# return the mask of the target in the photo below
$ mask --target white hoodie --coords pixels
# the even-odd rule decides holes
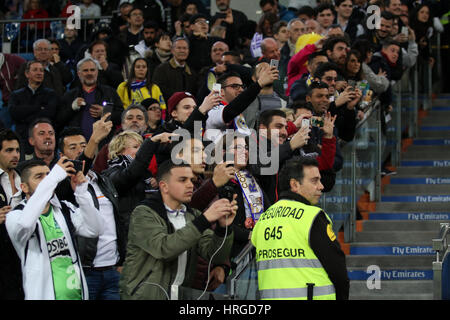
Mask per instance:
[[[67,176],[66,170],[56,164],[47,177],[42,180],[28,201],[23,201],[24,206],[23,210],[15,210],[8,213],[5,225],[14,247],[21,261],[24,291],[26,300],[55,300],[51,265],[44,233],[39,218],[49,201],[53,207],[54,217],[68,241],[72,261],[77,261],[74,267],[81,280],[82,298],[88,300],[88,291],[79,256],[75,249],[64,217],[61,211],[61,204],[56,196],[54,196],[54,191],[58,183],[64,180]],[[99,213],[95,206],[91,195],[87,189],[89,183],[85,182],[77,187],[74,194],[80,208],[76,208],[71,203],[64,201],[71,211],[71,219],[77,235],[93,238],[98,237],[102,230]],[[27,255],[25,260],[25,249],[28,243]],[[38,237],[35,232],[37,227]]]

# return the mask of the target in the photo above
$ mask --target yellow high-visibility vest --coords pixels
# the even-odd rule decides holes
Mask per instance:
[[[325,270],[309,244],[309,238],[311,227],[316,217],[322,210],[318,207],[307,205],[297,201],[287,200],[280,200],[263,213],[253,229],[251,241],[256,248],[256,259],[258,274],[258,283],[261,299],[308,299],[308,284],[313,284],[313,300],[336,300],[336,295],[334,286]],[[330,223],[329,229],[332,223],[329,217],[325,214]]]

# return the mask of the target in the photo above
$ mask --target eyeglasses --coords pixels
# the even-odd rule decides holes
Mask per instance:
[[[35,48],[34,50],[39,52],[42,51],[48,51],[52,50],[48,48],[43,48],[37,47],[39,48]]]
[[[209,21],[207,20],[198,20],[193,23],[198,24],[196,23],[200,24],[209,24]]]
[[[242,84],[231,84],[229,85],[223,86],[223,88],[230,87],[235,90],[241,89],[245,89],[245,86]]]
[[[332,77],[325,77],[324,79],[329,82],[334,81],[336,82],[338,80],[337,76],[336,78]]]

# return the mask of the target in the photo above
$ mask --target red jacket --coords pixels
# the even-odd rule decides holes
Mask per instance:
[[[333,168],[335,155],[336,151],[336,137],[334,136],[330,139],[322,137],[322,145],[321,154],[316,158],[319,164],[319,170],[329,170]],[[287,131],[289,136],[296,133],[298,129],[293,122],[288,121],[288,126]]]
[[[305,65],[308,59],[308,56],[316,51],[316,46],[313,44],[307,45],[301,50],[293,56],[290,60],[288,64],[287,74],[288,82],[288,87],[286,90],[286,95],[289,96],[291,86],[296,80],[300,79],[302,75],[309,71]]]
[[[49,15],[47,11],[43,9],[36,9],[34,10],[29,10],[23,14],[23,19],[44,19],[49,18]],[[27,24],[35,24],[37,29],[44,29],[44,25],[46,30],[49,30],[50,26],[50,24],[47,20],[47,22],[41,21],[43,22],[31,22],[21,23],[21,29],[25,29]]]

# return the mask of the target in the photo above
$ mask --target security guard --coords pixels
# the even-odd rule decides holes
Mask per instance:
[[[256,259],[258,271],[258,282],[261,299],[339,299],[348,299],[349,291],[349,283],[344,254],[332,230],[332,222],[323,210],[315,206],[319,201],[323,188],[318,167],[318,162],[312,158],[302,158],[288,161],[279,173],[280,200],[262,214],[253,231],[251,240],[256,249]]]

